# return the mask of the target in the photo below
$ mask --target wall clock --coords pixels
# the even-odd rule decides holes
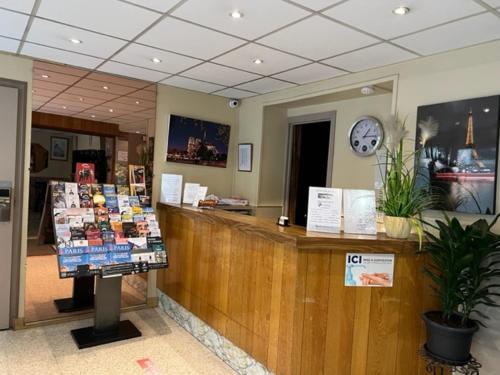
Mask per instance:
[[[384,133],[382,125],[380,121],[374,117],[370,116],[363,116],[355,121],[349,130],[348,139],[351,148],[358,156],[368,156],[374,154],[376,151],[382,144],[384,137]]]

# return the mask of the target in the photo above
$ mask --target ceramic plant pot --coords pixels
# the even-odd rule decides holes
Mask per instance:
[[[389,216],[384,216],[384,223],[386,231],[386,234],[388,237],[400,239],[406,239],[410,236],[411,230],[411,222],[409,218]]]

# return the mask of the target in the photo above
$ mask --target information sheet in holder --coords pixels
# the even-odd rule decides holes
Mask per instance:
[[[182,194],[182,175],[168,174],[162,174],[161,187],[161,197],[160,201],[163,203],[181,204]]]
[[[345,286],[362,287],[393,287],[394,265],[394,254],[353,253],[347,253],[346,256],[345,282]]]
[[[341,225],[342,192],[342,189],[317,187],[310,187],[309,190],[308,209],[307,220],[307,230],[310,231],[330,233],[340,233]]]
[[[376,207],[375,191],[372,190],[344,189],[343,194],[344,222],[344,233],[376,235],[377,233],[376,220],[377,216]]]

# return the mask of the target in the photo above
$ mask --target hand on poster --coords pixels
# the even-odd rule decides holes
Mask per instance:
[[[371,273],[373,274],[362,273],[360,277],[361,282],[363,286],[381,286],[386,287],[391,286],[392,282],[391,283],[390,277],[388,273]]]

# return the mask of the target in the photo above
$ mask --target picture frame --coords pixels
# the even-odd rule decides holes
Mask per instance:
[[[67,161],[68,159],[68,148],[69,140],[68,138],[56,137],[51,137],[50,140],[50,159],[52,160],[63,161]]]
[[[251,172],[252,170],[253,152],[253,144],[251,143],[241,143],[239,144],[238,145],[238,171],[245,172]]]

